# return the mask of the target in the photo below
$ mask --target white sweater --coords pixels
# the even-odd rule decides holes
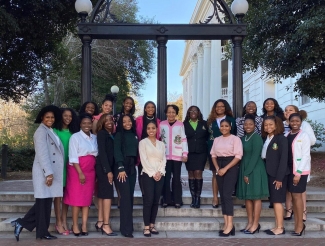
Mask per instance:
[[[139,142],[139,151],[141,162],[143,168],[141,175],[145,173],[150,177],[154,176],[158,171],[164,175],[165,174],[166,158],[165,151],[165,147],[164,143],[158,140],[156,140],[156,145],[155,147],[147,137]]]

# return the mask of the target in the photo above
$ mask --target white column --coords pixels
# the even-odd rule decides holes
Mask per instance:
[[[204,47],[203,66],[203,99],[202,101],[203,105],[201,111],[205,119],[207,118],[209,113],[210,95],[211,74],[211,41],[204,41]]]
[[[197,80],[198,62],[197,55],[194,55],[192,58],[192,71],[193,69],[192,78],[192,88],[191,92],[192,96],[192,105],[197,105],[197,90],[198,86],[197,85],[198,80]]]
[[[232,109],[233,107],[232,103],[233,101],[233,78],[232,74],[233,64],[232,60],[228,60],[228,98],[227,100],[229,104],[231,107]]]
[[[222,56],[221,49],[221,41],[219,40],[213,40],[211,44],[211,73],[210,94],[210,110],[216,100],[220,99],[222,94],[221,92],[222,90],[222,79],[221,60]]]
[[[198,64],[197,81],[197,92],[196,90],[197,96],[197,105],[202,111],[203,103],[203,66],[203,50],[202,46],[199,46],[198,49]]]
[[[188,107],[192,105],[191,97],[192,89],[191,91],[192,77],[192,70],[190,70],[188,75],[187,84],[187,97]]]
[[[183,114],[183,119],[180,120],[184,120],[187,110],[188,105],[187,98],[187,90],[186,92],[187,86],[187,79],[185,78],[182,83],[183,85],[183,112],[182,116]]]

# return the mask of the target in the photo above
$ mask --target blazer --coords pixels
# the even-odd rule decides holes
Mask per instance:
[[[204,119],[203,121],[198,121],[198,125],[195,131],[191,125],[190,125],[189,121],[184,121],[184,129],[188,144],[188,148],[189,152],[198,153],[207,153],[207,142],[209,135],[208,129],[207,127],[207,123]]]
[[[41,123],[34,134],[35,157],[34,159],[32,171],[34,192],[34,198],[40,198],[63,197],[63,179],[64,157],[64,152],[62,143],[58,144],[57,139],[52,131],[48,127]],[[51,186],[49,188],[46,184],[46,176],[53,174],[53,181]]]
[[[288,165],[288,143],[287,139],[284,135],[280,134],[281,135],[275,135],[270,142],[267,148],[266,155],[266,170],[269,176],[273,177],[278,181],[282,181],[284,177],[290,173],[290,171]]]
[[[104,173],[106,174],[114,171],[114,141],[112,136],[104,129],[101,129],[97,134],[98,155],[96,159],[97,159],[96,164],[101,166]]]

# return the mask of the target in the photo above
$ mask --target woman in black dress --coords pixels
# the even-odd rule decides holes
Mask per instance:
[[[268,116],[276,116],[280,118],[283,122],[285,120],[284,113],[283,109],[280,107],[276,99],[272,98],[267,98],[263,103],[263,109],[262,107],[263,115],[260,116],[263,118],[263,119]]]
[[[194,208],[200,208],[200,198],[202,189],[203,181],[202,173],[207,160],[207,142],[209,134],[206,121],[203,118],[202,114],[200,110],[197,106],[192,106],[188,109],[184,123],[185,134],[188,142],[189,153],[188,156],[188,160],[186,166],[188,172],[189,180],[189,186],[192,198],[191,207]]]
[[[103,114],[98,121],[97,126],[97,135],[98,153],[96,165],[96,174],[98,185],[98,191],[97,195],[98,199],[98,220],[95,226],[97,231],[101,228],[102,234],[104,233],[109,236],[116,236],[117,234],[113,232],[110,226],[109,221],[111,206],[111,202],[114,196],[113,191],[113,182],[114,160],[114,140],[113,133],[115,128],[114,127],[113,117],[108,114]]]

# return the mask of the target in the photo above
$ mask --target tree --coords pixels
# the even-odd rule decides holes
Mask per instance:
[[[18,102],[32,92],[38,84],[52,72],[57,69],[59,64],[52,64],[53,53],[59,49],[60,43],[69,30],[74,31],[78,16],[75,11],[74,5],[74,1],[68,0],[35,0],[31,1],[21,0],[0,0],[0,33],[1,37],[0,42],[0,98],[7,100],[11,99]]]
[[[325,35],[325,1],[321,0],[251,0],[249,3],[249,10],[244,20],[248,25],[247,31],[248,35],[244,40],[243,49],[244,65],[247,70],[257,70],[259,67],[263,69],[265,76],[274,78],[277,83],[283,79],[299,75],[294,86],[294,91],[301,95],[303,94],[321,101],[325,101]]]
[[[168,95],[168,104],[174,104],[179,107],[179,114],[177,115],[177,119],[181,121],[183,120],[183,98],[182,94],[179,94],[175,92],[169,92]]]

